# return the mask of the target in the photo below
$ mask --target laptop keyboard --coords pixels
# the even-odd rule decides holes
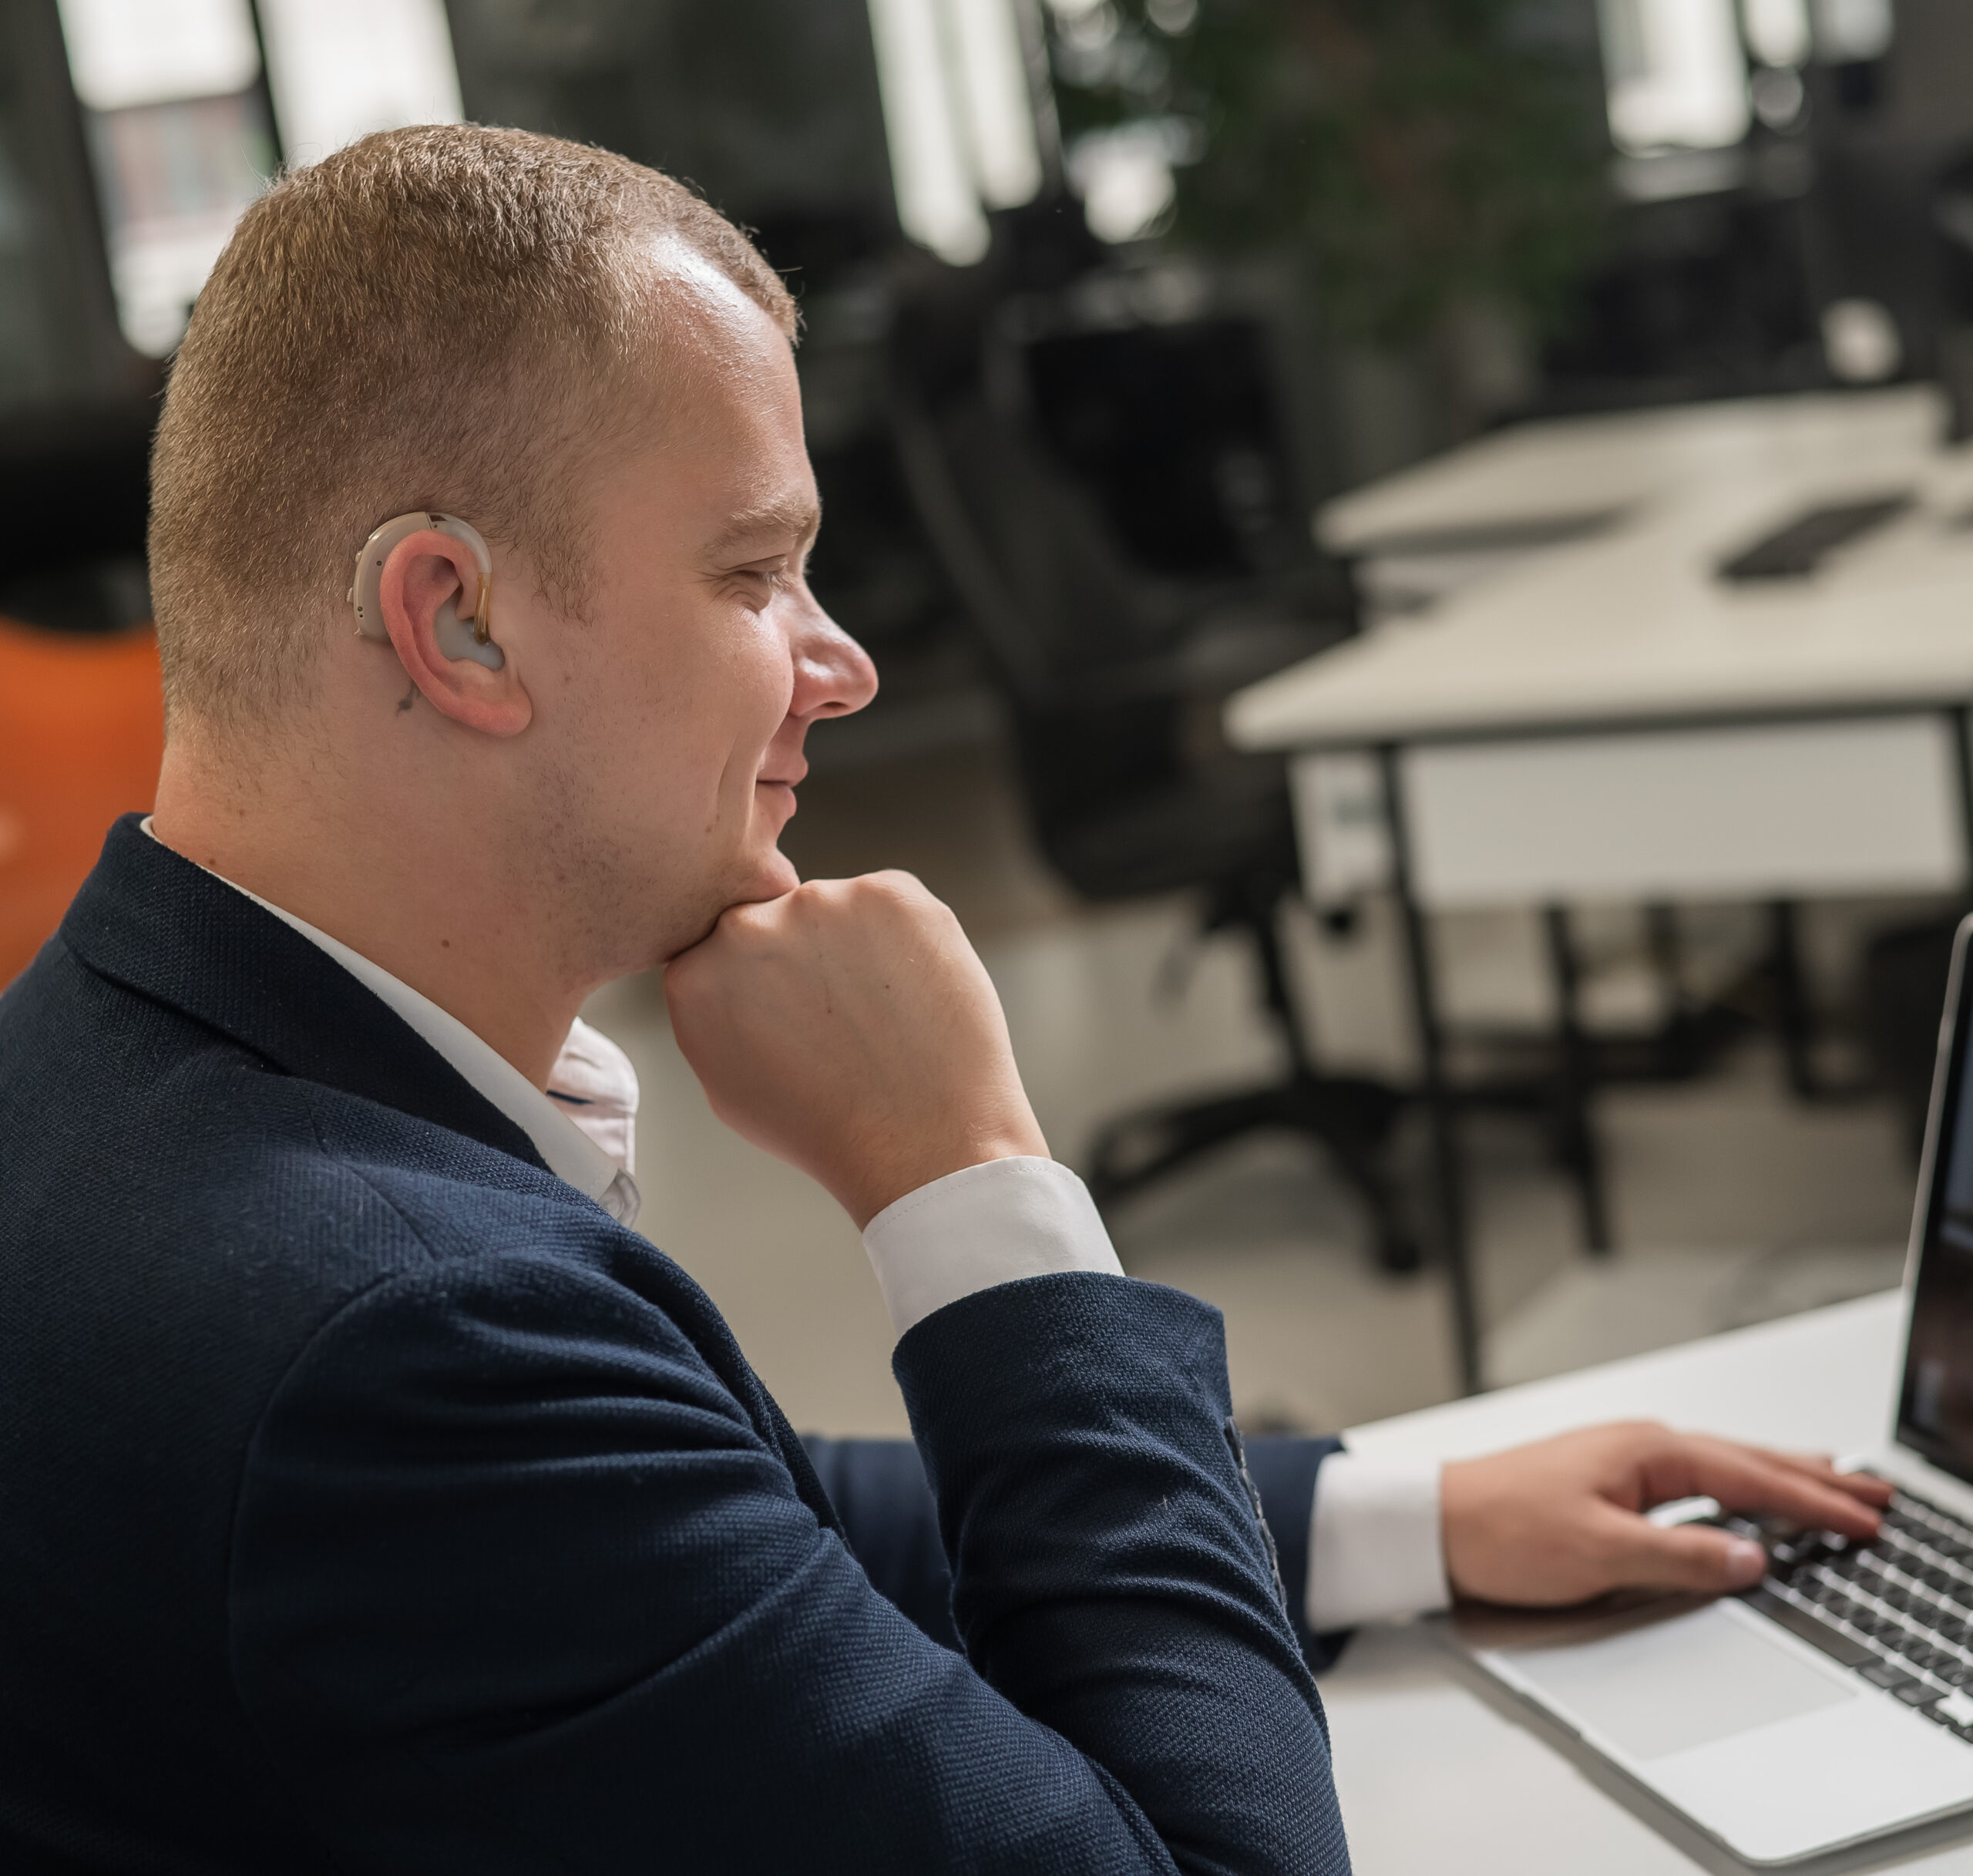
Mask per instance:
[[[1809,1532],[1766,1541],[1771,1565],[1765,1582],[1744,1599],[1756,1609],[1961,1738],[1973,1742],[1973,1528],[1925,1500],[1901,1490],[1894,1494],[1877,1539],[1862,1546],[1830,1534]],[[1725,1527],[1760,1540],[1764,1534],[1740,1519],[1726,1519]]]

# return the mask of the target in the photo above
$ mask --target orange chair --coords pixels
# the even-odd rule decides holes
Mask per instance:
[[[162,692],[155,634],[147,627],[106,638],[54,634],[0,617],[0,987],[20,973],[56,927],[77,888],[95,862],[109,824],[121,813],[153,805],[163,749]]]

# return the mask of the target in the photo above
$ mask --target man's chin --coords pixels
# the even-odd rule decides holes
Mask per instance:
[[[761,903],[782,897],[802,882],[795,866],[777,849],[770,849],[769,853],[751,869],[736,871],[723,888],[714,889],[701,903],[698,922],[687,927],[673,926],[671,936],[655,961],[660,967],[710,936],[724,913],[738,905]]]
[[[776,848],[770,849],[757,869],[755,887],[742,896],[748,903],[781,897],[801,883],[800,876],[794,864]]]
[[[771,849],[754,865],[729,883],[721,910],[742,904],[761,903],[782,897],[801,883],[800,876],[792,863],[776,849]]]

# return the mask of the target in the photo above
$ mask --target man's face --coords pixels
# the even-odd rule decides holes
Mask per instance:
[[[547,850],[566,857],[566,883],[583,900],[588,949],[617,970],[646,967],[697,942],[728,906],[778,896],[798,880],[777,846],[807,767],[802,743],[812,721],[860,709],[876,692],[877,675],[867,655],[825,615],[808,588],[805,567],[820,518],[791,348],[767,315],[722,281],[708,281],[686,332],[667,345],[667,382],[654,445],[603,470],[592,509],[597,566],[587,621],[564,621],[547,668],[530,683],[549,778]]]

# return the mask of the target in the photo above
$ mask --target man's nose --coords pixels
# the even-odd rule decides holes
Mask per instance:
[[[852,714],[865,707],[876,694],[879,682],[875,664],[864,649],[817,605],[811,605],[795,645],[796,683],[790,714],[805,719]]]

